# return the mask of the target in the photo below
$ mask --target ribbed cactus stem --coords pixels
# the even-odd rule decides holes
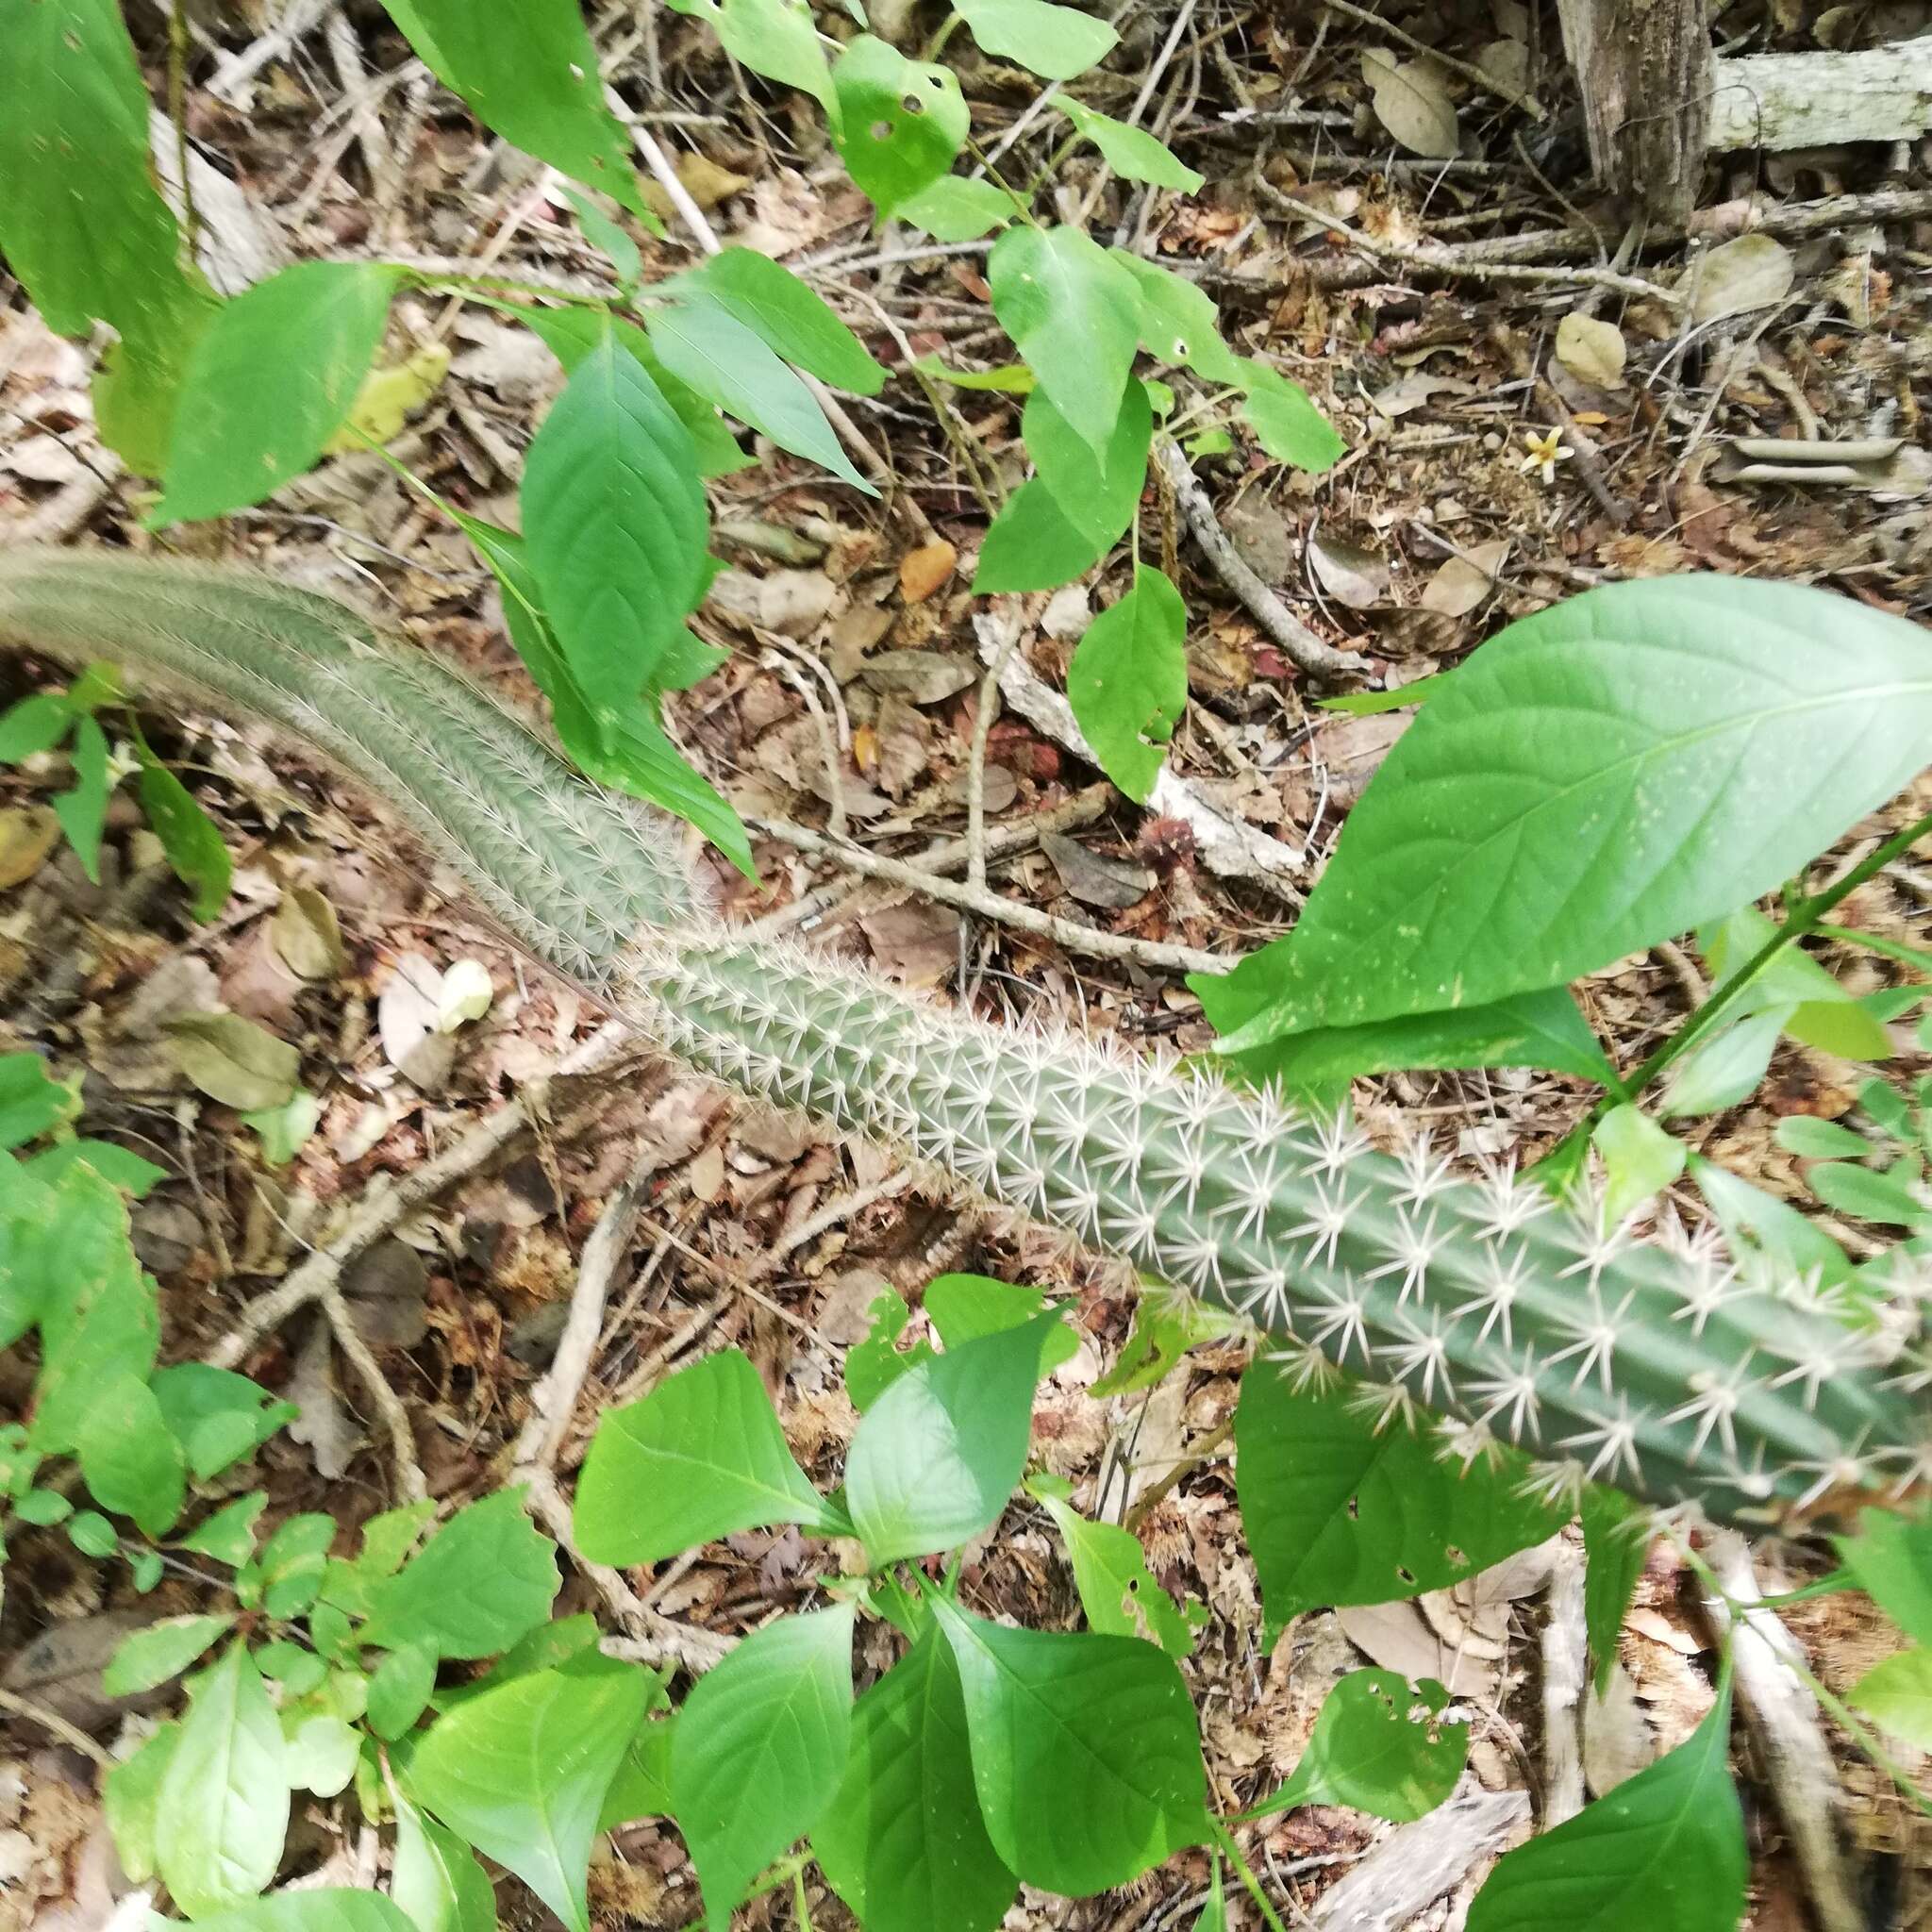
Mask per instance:
[[[91,557],[0,558],[0,637],[76,660],[109,657],[137,678],[223,709],[268,717],[388,797],[516,936],[562,969],[591,980],[667,1049],[746,1091],[876,1138],[1180,1289],[1252,1317],[1313,1383],[1347,1375],[1392,1425],[1433,1414],[1448,1453],[1474,1462],[1495,1442],[1528,1451],[1557,1491],[1592,1475],[1664,1506],[1694,1502],[1718,1518],[1761,1523],[1917,1490],[1927,1473],[1920,1406],[1932,1368],[1904,1324],[1851,1326],[1807,1284],[1736,1273],[1707,1241],[1633,1240],[1503,1172],[1476,1184],[1456,1178],[1419,1142],[1391,1158],[1344,1124],[1307,1120],[1276,1101],[1059,1035],[1013,1032],[915,1002],[864,974],[791,948],[737,939],[693,909],[666,858],[676,841],[664,824],[580,781],[513,717],[425,657],[387,647],[351,612],[258,578]]]

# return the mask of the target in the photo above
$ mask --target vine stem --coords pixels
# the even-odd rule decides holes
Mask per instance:
[[[1227,1826],[1218,1819],[1211,1819],[1210,1823],[1217,1844],[1233,1867],[1241,1882],[1255,1903],[1272,1932],[1286,1932],[1286,1928],[1261,1886],[1258,1879]]]

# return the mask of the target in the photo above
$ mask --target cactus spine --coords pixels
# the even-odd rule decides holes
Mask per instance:
[[[24,553],[0,559],[0,639],[76,661],[108,657],[145,687],[279,725],[388,799],[516,938],[607,995],[668,1050],[747,1091],[877,1138],[1182,1290],[1250,1315],[1313,1383],[1347,1374],[1390,1420],[1433,1414],[1448,1453],[1475,1461],[1495,1442],[1528,1451],[1557,1489],[1591,1475],[1665,1507],[1692,1502],[1721,1519],[1762,1523],[1919,1489],[1929,1472],[1917,1397],[1932,1385],[1932,1359],[1899,1324],[1854,1327],[1807,1284],[1741,1274],[1703,1241],[1632,1241],[1501,1173],[1477,1185],[1457,1179],[1418,1141],[1399,1159],[1375,1152],[1347,1124],[1305,1120],[1274,1099],[1100,1050],[1078,1038],[1007,1031],[911,1001],[864,975],[798,951],[740,941],[697,910],[662,820],[580,780],[512,715],[425,656],[386,646],[359,618],[331,602],[234,573],[90,555]]]

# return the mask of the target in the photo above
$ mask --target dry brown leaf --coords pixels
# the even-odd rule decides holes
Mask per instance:
[[[1770,235],[1757,232],[1741,235],[1710,250],[1690,272],[1690,313],[1693,322],[1707,323],[1781,303],[1795,280],[1795,262],[1790,251]]]
[[[941,538],[908,551],[901,560],[898,575],[902,596],[908,604],[921,603],[933,594],[945,583],[956,566],[958,556],[956,546]]]
[[[167,1024],[169,1049],[177,1067],[198,1091],[216,1101],[248,1112],[284,1106],[293,1094],[300,1076],[300,1056],[296,1048],[239,1015],[226,1013],[186,1016]]]
[[[951,697],[976,680],[977,668],[966,658],[924,650],[910,649],[889,652],[866,661],[860,668],[860,677],[880,691],[894,691],[915,704],[932,704]]]
[[[1361,75],[1371,88],[1374,112],[1399,145],[1419,156],[1440,158],[1453,158],[1459,150],[1459,126],[1456,109],[1436,69],[1422,60],[1398,64],[1391,54],[1370,49],[1361,55]]]
[[[1617,386],[1622,379],[1627,351],[1624,336],[1614,325],[1574,311],[1563,317],[1557,328],[1554,351],[1562,366],[1577,379],[1603,389]]]
[[[10,889],[34,876],[44,863],[59,839],[59,821],[49,808],[34,807],[0,809],[0,891]]]
[[[1154,885],[1154,874],[1143,866],[1092,853],[1077,841],[1061,834],[1042,832],[1039,842],[1070,895],[1087,905],[1110,909],[1123,909],[1139,902]]]
[[[1334,1612],[1346,1637],[1377,1665],[1399,1672],[1412,1681],[1430,1677],[1443,1684],[1454,1695],[1493,1699],[1498,1674],[1488,1660],[1478,1659],[1465,1650],[1459,1657],[1434,1633],[1413,1603],[1400,1602],[1374,1606],[1342,1607]]]
[[[301,979],[315,981],[332,980],[345,970],[346,958],[335,910],[320,891],[309,886],[295,886],[285,892],[269,924],[275,954]]]
[[[1505,539],[1471,547],[1464,555],[1450,558],[1436,573],[1420,595],[1422,608],[1449,617],[1463,617],[1475,609],[1491,591],[1509,547],[1509,540]]]
[[[1366,610],[1386,599],[1391,575],[1387,559],[1374,552],[1332,538],[1311,539],[1307,546],[1308,567],[1321,587],[1331,596],[1347,607]]]
[[[1591,1689],[1581,1709],[1582,1760],[1585,1777],[1593,1795],[1600,1797],[1648,1766],[1657,1755],[1657,1740],[1637,1700],[1633,1682],[1618,1663],[1601,1698]]]
[[[1528,75],[1528,48],[1524,42],[1509,37],[1488,42],[1475,53],[1474,64],[1490,79],[1499,92],[1507,95],[1524,93],[1526,90]]]

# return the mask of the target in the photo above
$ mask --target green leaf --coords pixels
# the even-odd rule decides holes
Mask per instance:
[[[1796,1008],[1783,1006],[1750,1014],[1696,1044],[1672,1068],[1661,1106],[1669,1118],[1716,1113],[1737,1105],[1750,1095],[1763,1080],[1780,1035]]]
[[[177,1905],[192,1917],[202,1918],[258,1893],[272,1880],[279,1863],[291,1807],[282,1731],[258,1673],[243,1643],[238,1641],[190,1687],[191,1706],[161,1784],[155,1825],[156,1866]]]
[[[1918,1191],[1916,1173],[1908,1167],[1904,1173],[1880,1172],[1839,1160],[1814,1165],[1807,1174],[1807,1182],[1819,1200],[1842,1214],[1871,1223],[1912,1228],[1932,1216],[1932,1210]]]
[[[94,1386],[76,1448],[88,1489],[99,1507],[131,1518],[144,1534],[158,1538],[175,1524],[186,1496],[186,1466],[182,1447],[168,1430],[161,1409],[146,1380],[125,1370]]]
[[[672,1806],[669,1784],[671,1741],[675,1732],[675,1717],[657,1722],[648,1716],[630,1742],[625,1757],[605,1796],[599,1817],[599,1830],[611,1830],[637,1821],[668,1816]],[[654,1706],[666,1702],[660,1685],[653,1693]]]
[[[1730,1696],[1727,1672],[1716,1704],[1690,1739],[1564,1824],[1507,1854],[1477,1894],[1468,1916],[1469,1932],[1544,1932],[1554,1925],[1587,1932],[1735,1932],[1745,1909],[1748,1865],[1742,1813],[1728,1771]]]
[[[1345,454],[1346,444],[1302,388],[1264,362],[1252,358],[1236,358],[1245,395],[1240,412],[1269,456],[1313,475],[1326,472]]]
[[[1920,1749],[1932,1749],[1932,1650],[1917,1646],[1885,1659],[1859,1677],[1847,1693],[1849,1703],[1871,1717],[1893,1736]]]
[[[584,185],[600,189],[642,219],[650,214],[630,166],[625,133],[605,107],[597,54],[575,0],[522,0],[512,8],[478,8],[469,0],[384,0],[387,9],[419,56],[443,84],[463,97],[478,120],[517,146]]]
[[[684,633],[684,619],[699,600],[705,575],[708,517],[691,438],[635,357],[608,335],[581,359],[529,448],[520,494],[527,546],[545,613],[600,731],[632,713],[641,691]]]
[[[1190,195],[1200,192],[1205,177],[1181,162],[1158,139],[1137,126],[1108,117],[1062,95],[1054,103],[1073,123],[1079,134],[1097,147],[1113,173],[1124,178],[1176,190]]]
[[[568,187],[563,192],[575,213],[586,240],[610,261],[615,271],[621,291],[633,291],[643,275],[643,263],[637,243],[585,193]],[[651,233],[660,237],[665,233],[661,221],[652,212],[642,218]]]
[[[1199,1917],[1195,1920],[1192,1932],[1227,1932],[1228,1923],[1226,1912],[1224,1876],[1222,1860],[1218,1855],[1213,1858],[1208,1894]]]
[[[1148,1568],[1145,1554],[1137,1537],[1124,1527],[1093,1522],[1080,1516],[1062,1499],[1048,1494],[1041,1499],[1059,1529],[1070,1557],[1080,1600],[1091,1629],[1105,1634],[1146,1639],[1176,1659],[1190,1656],[1194,1642],[1189,1624]]]
[[[1141,804],[1152,794],[1174,726],[1186,707],[1188,687],[1185,649],[1186,608],[1176,588],[1159,570],[1137,564],[1133,589],[1089,625],[1075,650],[1068,675],[1068,695],[1075,717],[1106,773],[1123,793]]]
[[[1276,1626],[1308,1607],[1373,1604],[1406,1599],[1458,1581],[1553,1534],[1565,1520],[1562,1509],[1522,1498],[1516,1491],[1527,1461],[1509,1451],[1495,1468],[1470,1471],[1438,1460],[1435,1443],[1398,1423],[1378,1431],[1374,1418],[1351,1407],[1347,1392],[1296,1392],[1283,1365],[1259,1360],[1243,1375],[1236,1418],[1238,1494],[1269,1618]]]
[[[955,1547],[996,1522],[1024,1470],[1042,1343],[1059,1321],[1056,1313],[973,1341],[913,1366],[880,1395],[859,1423],[848,1455],[845,1488],[846,1508],[874,1566]]]
[[[1870,1140],[1839,1123],[1799,1114],[1779,1121],[1774,1137],[1780,1147],[1802,1158],[1863,1159],[1877,1151]]]
[[[432,1644],[423,1643],[401,1646],[386,1657],[372,1674],[367,1692],[367,1713],[370,1728],[378,1738],[392,1741],[407,1733],[421,1716],[434,1690],[438,1665],[437,1653]]]
[[[402,1774],[407,1793],[462,1839],[521,1877],[575,1932],[588,1932],[586,1875],[602,1801],[643,1714],[650,1674],[590,1652],[557,1669],[527,1674],[452,1709],[428,1729],[409,1753]]]
[[[1839,1557],[1878,1606],[1917,1643],[1932,1643],[1932,1518],[1868,1508],[1860,1513],[1857,1536],[1834,1540]]]
[[[173,772],[142,751],[139,792],[144,813],[161,843],[174,873],[192,891],[192,915],[201,922],[212,919],[227,902],[232,879],[232,861],[225,842],[209,817]]]
[[[772,351],[760,335],[722,307],[707,305],[653,311],[648,324],[650,343],[667,369],[700,395],[768,437],[779,446],[823,467],[870,496],[878,493],[848,459],[821,407],[801,379]]]
[[[41,1055],[30,1050],[0,1055],[0,1149],[13,1149],[38,1138],[79,1114],[78,1079],[72,1084],[52,1078]]]
[[[898,205],[896,214],[901,221],[932,236],[939,243],[951,244],[974,240],[1016,218],[1013,197],[991,180],[946,175]]]
[[[1448,679],[1452,673],[1441,671],[1386,690],[1350,693],[1322,698],[1317,708],[1357,716],[1377,715],[1424,702]]]
[[[320,1689],[327,1676],[327,1664],[322,1657],[291,1640],[275,1640],[259,1646],[255,1652],[257,1665],[263,1676],[280,1684],[291,1696],[305,1697]]]
[[[874,1298],[868,1310],[868,1330],[864,1340],[848,1347],[844,1360],[845,1387],[854,1407],[862,1414],[892,1382],[913,1366],[919,1352],[900,1353],[893,1345],[910,1320],[909,1307],[894,1289],[887,1287]]]
[[[1119,418],[1105,448],[1097,453],[1062,415],[1041,388],[1027,396],[1022,428],[1027,451],[1062,516],[1102,555],[1133,523],[1144,486],[1153,426],[1146,388],[1130,378],[1124,392]]]
[[[992,56],[1012,59],[1042,77],[1060,81],[1074,78],[1105,58],[1120,42],[1114,27],[1071,6],[1052,4],[1052,0],[965,0],[958,9],[981,49]],[[1062,98],[1056,105],[1069,107]]]
[[[1614,1491],[1593,1483],[1585,1486],[1581,1509],[1581,1522],[1586,1551],[1585,1618],[1597,1695],[1606,1693],[1618,1659],[1618,1639],[1644,1566],[1650,1539],[1646,1532],[1647,1511]]]
[[[42,1314],[43,1362],[36,1391],[30,1437],[34,1449],[46,1456],[78,1450],[98,1391],[123,1374],[145,1381],[153,1365],[158,1343],[158,1319],[153,1285],[141,1272],[130,1249],[125,1248],[109,1259],[105,1278],[89,1278],[58,1316],[50,1308]],[[61,1235],[71,1241],[74,1228],[62,1225]]]
[[[254,1526],[266,1506],[266,1492],[259,1491],[242,1496],[222,1507],[180,1541],[180,1548],[186,1553],[205,1555],[236,1569],[250,1560],[254,1547]]]
[[[653,1562],[741,1529],[791,1523],[822,1529],[829,1524],[824,1505],[789,1453],[779,1422],[756,1369],[740,1350],[721,1351],[669,1377],[642,1400],[603,1415],[576,1483],[573,1530],[577,1548],[591,1561],[628,1565]]]
[[[980,1810],[997,1855],[1022,1880],[1072,1897],[1124,1884],[1207,1834],[1200,1749],[1192,1703],[1174,1662],[1152,1644],[1123,1637],[1008,1629],[972,1616],[941,1597],[931,1606],[958,1669]]]
[[[852,1708],[851,1665],[854,1610],[842,1607],[784,1618],[753,1634],[696,1682],[679,1713],[672,1742],[671,1781],[674,1810],[696,1868],[711,1932],[724,1932],[753,1877],[817,1823],[838,1789],[846,1760]]]
[[[19,1498],[13,1513],[23,1522],[44,1527],[53,1526],[67,1520],[73,1513],[73,1506],[68,1497],[56,1491],[44,1489],[31,1489]]]
[[[1804,1275],[1815,1270],[1822,1284],[1828,1287],[1851,1280],[1855,1265],[1841,1248],[1814,1223],[1788,1204],[1723,1169],[1699,1154],[1690,1154],[1688,1170],[1724,1230],[1729,1250],[1740,1264],[1777,1274]]]
[[[168,1619],[133,1633],[124,1640],[102,1674],[101,1690],[109,1698],[128,1697],[149,1690],[179,1674],[232,1627],[236,1618],[231,1615],[191,1615]]]
[[[1226,346],[1219,331],[1218,308],[1210,296],[1182,275],[1116,247],[1108,255],[1132,275],[1138,287],[1140,346],[1163,362],[1187,367],[1208,383],[1240,387],[1244,381],[1243,365]]]
[[[1271,1079],[1304,1091],[1394,1070],[1486,1066],[1529,1066],[1573,1074],[1608,1087],[1618,1077],[1567,988],[1511,996],[1487,1005],[1398,1017],[1359,1025],[1313,1028],[1270,1041],[1246,1051],[1223,1056],[1257,1085]],[[1212,995],[1204,995],[1204,1008],[1215,1024],[1232,1031],[1254,1015],[1257,990],[1223,978]]]
[[[114,1765],[105,1775],[102,1790],[105,1814],[122,1869],[131,1885],[144,1885],[156,1874],[155,1832],[161,1788],[182,1729],[179,1722],[167,1722],[158,1726],[129,1757]]]
[[[294,1405],[275,1398],[246,1376],[201,1363],[186,1362],[168,1366],[156,1373],[151,1385],[168,1428],[185,1449],[189,1471],[197,1481],[208,1481],[252,1454],[299,1413]]]
[[[983,541],[972,587],[973,595],[1057,588],[1077,578],[1105,554],[1069,522],[1040,478],[1024,482],[999,511]]]
[[[857,337],[811,288],[775,260],[752,249],[733,245],[708,259],[701,268],[653,291],[681,295],[692,291],[754,332],[781,358],[838,388],[862,395],[877,395],[887,375]]]
[[[1341,1805],[1398,1823],[1413,1822],[1436,1808],[1453,1792],[1467,1761],[1468,1723],[1442,1721],[1450,1695],[1440,1683],[1426,1678],[1414,1688],[1398,1672],[1358,1669],[1339,1679],[1323,1705],[1307,1745],[1284,1787],[1242,1816],[1253,1819],[1313,1804]]]
[[[1096,452],[1105,451],[1114,434],[1139,338],[1140,303],[1137,280],[1077,227],[1012,227],[999,238],[989,256],[988,275],[994,312],[1061,415]]]
[[[52,1186],[75,1164],[88,1166],[112,1186],[140,1200],[168,1175],[167,1171],[115,1143],[81,1136],[43,1150],[25,1162],[25,1172],[38,1182]]]
[[[75,722],[75,712],[64,696],[52,693],[36,693],[20,700],[0,715],[0,763],[18,764],[29,758],[50,750],[64,741]]]
[[[67,0],[56,7],[30,0],[0,0],[0,42],[8,53],[8,111],[0,119],[0,247],[51,328],[63,335],[85,335],[95,319],[107,320],[125,335],[156,311],[167,311],[184,285],[176,224],[155,184],[149,144],[150,100],[128,32],[114,0]]]
[[[849,42],[832,69],[840,117],[833,126],[833,141],[856,185],[874,203],[883,218],[947,175],[965,140],[970,118],[957,77],[947,68],[908,58],[886,42],[862,33]]]
[[[285,1743],[285,1768],[290,1787],[325,1798],[340,1795],[355,1777],[362,1746],[362,1737],[349,1722],[335,1711],[310,1708],[301,1704],[284,1705],[281,1714]]]
[[[709,21],[727,53],[757,74],[813,95],[824,105],[836,133],[841,110],[820,43],[816,25],[808,0],[666,0],[673,9]]]
[[[321,1888],[304,1891],[289,1891],[237,1907],[201,1921],[196,1932],[412,1932],[411,1924],[391,1899],[375,1891],[341,1888]]]
[[[493,1889],[471,1849],[460,1840],[403,1797],[396,1804],[396,1840],[391,1890],[394,1901],[420,1932],[496,1932],[498,1924]]]
[[[827,1880],[868,1932],[993,1932],[1016,1897],[1018,1881],[998,1857],[980,1819],[957,1665],[935,1623],[928,1619],[908,1655],[860,1696],[852,1713],[850,1747],[838,1792],[811,1832],[812,1849]]]
[[[308,261],[286,268],[224,306],[193,351],[175,416],[160,502],[150,514],[150,526],[213,517],[260,502],[311,467],[348,415],[383,337],[391,298],[404,272],[388,264]]]
[[[1605,1163],[1607,1182],[1603,1211],[1607,1224],[1617,1226],[1684,1172],[1688,1150],[1683,1142],[1649,1119],[1638,1107],[1626,1103],[1611,1108],[1599,1122],[1591,1138]]]
[[[73,788],[56,796],[52,806],[92,884],[100,884],[99,857],[108,802],[112,789],[108,741],[99,724],[91,715],[78,721],[70,755],[76,780]]]
[[[1202,1342],[1226,1336],[1235,1330],[1235,1318],[1187,1297],[1168,1295],[1143,1283],[1131,1331],[1113,1368],[1092,1384],[1089,1392],[1097,1399],[1131,1393],[1157,1386],[1188,1350]]]
[[[96,365],[92,386],[94,415],[101,439],[141,475],[158,476],[163,471],[189,368],[203,337],[225,305],[194,274],[184,272],[175,280],[157,285],[153,300],[125,316],[119,340],[108,345]]]
[[[586,1612],[538,1625],[493,1664],[482,1676],[464,1684],[440,1689],[433,1701],[439,1709],[450,1709],[515,1679],[538,1671],[558,1668],[596,1647],[601,1634],[594,1619]]]
[[[1025,1324],[1049,1309],[1044,1291],[975,1274],[950,1273],[929,1282],[922,1298],[925,1311],[946,1350]],[[1078,1340],[1063,1321],[1043,1330],[1039,1374],[1045,1376],[1078,1354]]]
[[[1518,623],[1478,649],[1424,706],[1362,797],[1288,945],[1274,941],[1236,970],[1269,1000],[1242,1047],[1283,1032],[1482,1002],[1566,982],[1766,894],[1919,771],[1932,729],[1932,644],[1915,625],[1821,591],[1752,579],[1689,575],[1607,585]],[[1534,891],[1507,891],[1509,879],[1534,879]]]
[[[1031,394],[1039,385],[1033,372],[1023,363],[1011,363],[976,371],[955,369],[945,364],[936,353],[929,353],[915,359],[909,366],[913,370],[958,388],[1024,396]]]
[[[243,1111],[242,1123],[257,1134],[260,1141],[263,1159],[273,1168],[287,1165],[308,1141],[320,1122],[321,1107],[314,1095],[299,1090],[278,1108]]]
[[[102,1560],[116,1554],[120,1541],[111,1523],[97,1511],[85,1510],[75,1514],[67,1521],[67,1534],[72,1544],[83,1554]],[[53,1493],[45,1491],[35,1491],[37,1495]]]
[[[317,1598],[328,1549],[338,1530],[333,1517],[322,1512],[303,1512],[286,1519],[271,1536],[253,1567],[261,1588],[261,1606],[272,1618],[284,1619],[305,1612]]]
[[[553,1544],[528,1520],[521,1489],[500,1491],[458,1510],[399,1572],[370,1589],[368,1618],[360,1636],[367,1644],[424,1646],[447,1658],[473,1658],[496,1655],[547,1618],[559,1583]]]

